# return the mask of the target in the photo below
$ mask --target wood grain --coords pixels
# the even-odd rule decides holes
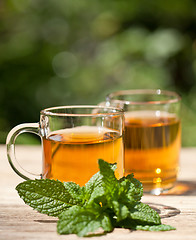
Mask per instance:
[[[92,238],[93,240],[104,239],[109,240],[122,239],[126,240],[130,239],[139,240],[166,240],[164,239],[171,240],[195,240],[196,238],[196,156],[196,148],[187,148],[181,150],[181,168],[178,182],[175,188],[166,194],[162,194],[161,196],[154,196],[145,194],[142,199],[143,202],[147,203],[157,210],[162,218],[162,223],[169,224],[177,228],[177,230],[168,232],[155,232],[133,231],[122,229],[116,229],[111,233],[101,236],[96,236]],[[6,155],[6,149],[3,144],[0,148],[0,231],[0,239],[3,240],[31,240],[35,239],[44,240],[49,239],[53,240],[64,239],[69,240],[82,239],[74,235],[59,236],[56,232],[56,225],[57,219],[39,213],[24,204],[17,194],[15,188],[17,184],[23,181],[20,177],[16,175],[9,165]],[[29,170],[39,173],[41,168],[41,147],[35,146],[17,146],[17,155],[21,162],[22,166]]]

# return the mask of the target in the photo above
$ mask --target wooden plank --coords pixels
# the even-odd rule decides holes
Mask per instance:
[[[143,202],[148,203],[159,212],[163,223],[172,225],[177,228],[177,230],[168,232],[153,232],[133,231],[122,229],[115,229],[113,232],[103,236],[97,236],[92,238],[93,240],[104,239],[108,240],[123,239],[153,240],[157,239],[162,240],[176,240],[174,239],[183,240],[196,240],[196,176],[195,172],[196,166],[196,159],[195,161],[196,151],[195,147],[181,150],[181,169],[177,186],[171,191],[167,195],[155,196],[145,194],[142,199]],[[56,232],[56,218],[51,217],[38,213],[27,206],[23,202],[19,197],[15,189],[16,185],[23,180],[15,174],[8,164],[6,156],[5,146],[1,145],[0,148],[1,163],[0,168],[0,240],[20,240],[47,239],[56,240],[60,239],[73,240],[81,239],[74,235],[59,236]],[[26,167],[40,172],[41,160],[41,147],[23,146],[19,146],[17,150],[21,160],[21,164],[27,162]]]

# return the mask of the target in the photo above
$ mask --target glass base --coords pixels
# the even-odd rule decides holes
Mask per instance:
[[[160,195],[162,193],[166,193],[170,190],[175,186],[175,182],[177,181],[171,182],[171,180],[168,184],[168,182],[164,182],[157,184],[149,184],[143,183],[143,191],[144,193],[148,193],[154,195]]]

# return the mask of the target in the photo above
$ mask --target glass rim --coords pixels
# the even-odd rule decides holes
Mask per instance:
[[[90,105],[67,105],[63,106],[59,106],[46,108],[40,111],[41,116],[42,115],[49,116],[65,116],[70,117],[68,116],[75,117],[80,117],[78,116],[87,117],[93,117],[112,116],[117,116],[124,115],[124,110],[120,108],[109,106]],[[111,112],[104,112],[81,113],[71,113],[55,112],[51,112],[54,110],[59,110],[63,109],[96,109],[110,110]]]
[[[176,103],[181,101],[181,96],[177,93],[173,91],[164,90],[158,89],[134,89],[132,90],[122,90],[111,93],[106,96],[106,101],[114,100],[114,101],[123,103],[128,104],[140,105],[143,104],[161,104]],[[145,94],[153,95],[155,96],[157,95],[171,97],[170,99],[164,100],[160,100],[142,101],[133,101],[121,99],[114,99],[112,98],[116,96],[136,95],[143,95]]]

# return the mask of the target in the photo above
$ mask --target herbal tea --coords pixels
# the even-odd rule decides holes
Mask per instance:
[[[135,177],[143,183],[144,189],[146,192],[156,188],[167,189],[171,188],[176,180],[178,171],[179,161],[179,155],[181,140],[180,122],[176,115],[158,111],[134,111],[125,113],[125,175],[133,172]]]
[[[103,159],[108,162],[113,163],[117,163],[116,177],[122,177],[123,173],[123,143],[122,136],[116,131],[102,127],[86,126],[77,127],[68,129],[60,130],[53,132],[47,138],[43,138],[44,157],[44,161],[43,168],[44,178],[57,179],[61,181],[72,181],[82,186],[98,171],[98,159]]]

